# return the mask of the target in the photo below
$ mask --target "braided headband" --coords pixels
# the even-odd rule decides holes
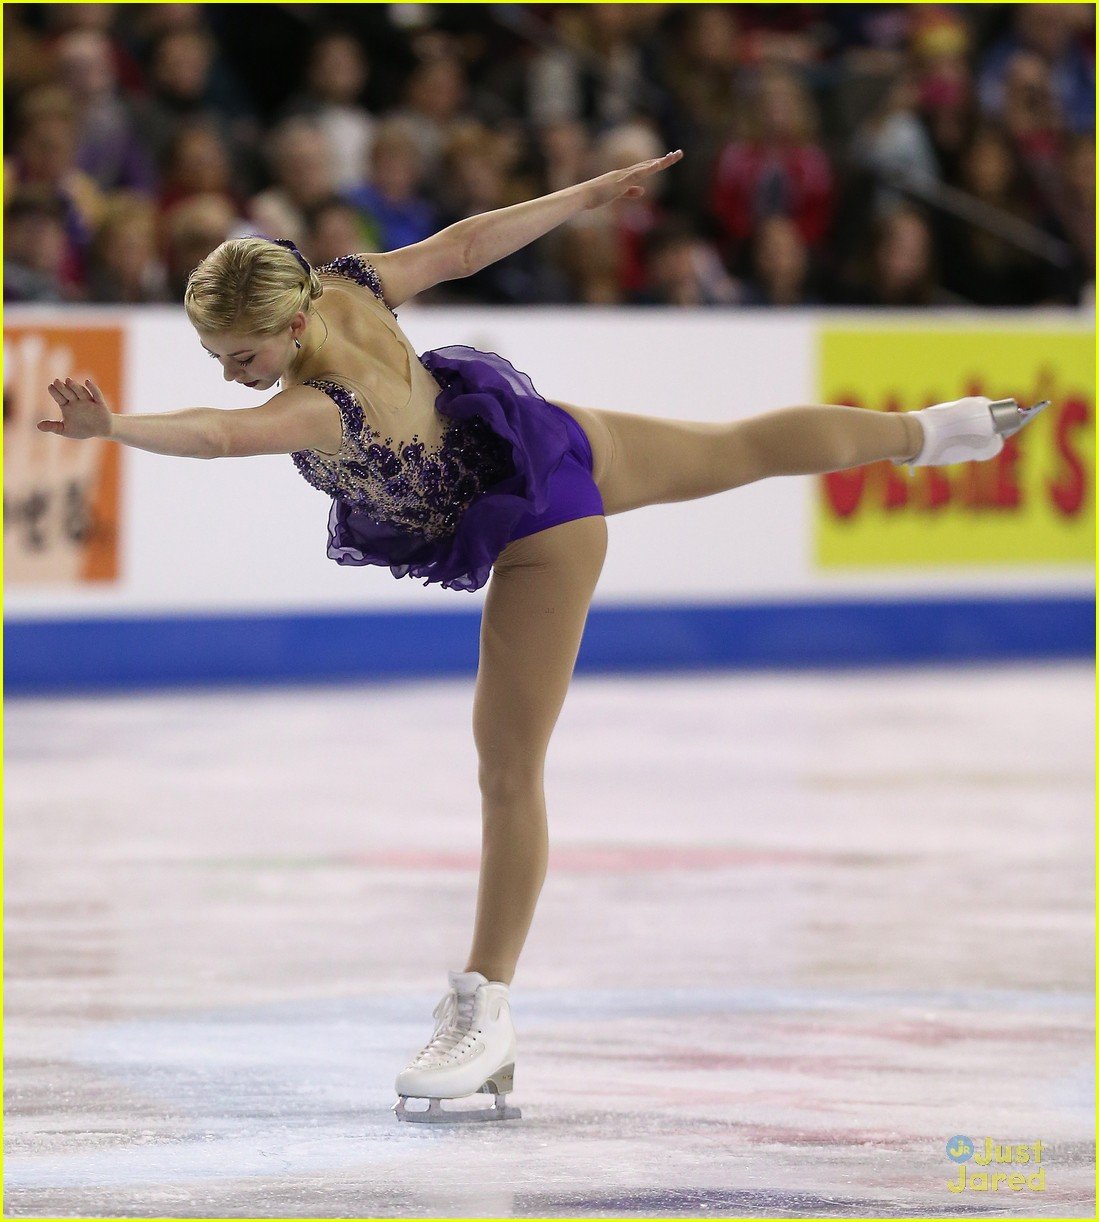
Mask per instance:
[[[301,253],[296,245],[292,240],[286,239],[269,239],[274,243],[289,250],[299,262],[308,276],[312,269]]]

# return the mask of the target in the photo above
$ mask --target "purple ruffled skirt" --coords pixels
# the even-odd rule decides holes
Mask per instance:
[[[530,379],[501,356],[465,346],[452,346],[423,353],[420,360],[441,385],[435,407],[442,415],[459,421],[478,417],[509,445],[513,472],[482,489],[463,510],[453,534],[433,541],[399,526],[378,522],[337,498],[330,513],[328,555],[340,564],[388,566],[395,577],[412,576],[453,589],[476,591],[486,583],[498,554],[512,541],[574,519],[604,514],[603,501],[593,478],[593,458],[587,435],[569,414],[538,395]]]

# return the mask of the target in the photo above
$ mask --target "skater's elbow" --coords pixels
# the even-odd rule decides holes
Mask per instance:
[[[212,429],[205,452],[197,456],[208,459],[217,459],[250,457],[269,452],[251,434],[238,428],[237,421],[227,418],[237,413],[225,412],[226,419],[218,422],[218,426]]]

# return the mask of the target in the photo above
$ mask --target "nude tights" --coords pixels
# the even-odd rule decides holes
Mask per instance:
[[[482,805],[482,853],[473,943],[465,968],[510,984],[529,929],[546,872],[549,834],[543,782],[546,752],[571,679],[589,607],[607,550],[606,518],[595,515],[569,522],[510,543],[497,559],[483,606],[473,717]],[[647,505],[705,497],[767,477],[832,471],[885,459],[910,457],[920,448],[922,431],[911,415],[835,406],[790,407],[727,424],[677,421],[561,404],[585,429],[593,450],[593,471],[608,515]]]

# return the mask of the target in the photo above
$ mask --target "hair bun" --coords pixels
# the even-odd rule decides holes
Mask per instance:
[[[254,235],[242,238],[226,240],[200,262],[188,279],[183,301],[189,318],[196,329],[245,335],[270,335],[288,327],[298,311],[310,312],[312,303],[323,294],[323,283],[291,241]],[[294,256],[272,258],[273,245]]]

